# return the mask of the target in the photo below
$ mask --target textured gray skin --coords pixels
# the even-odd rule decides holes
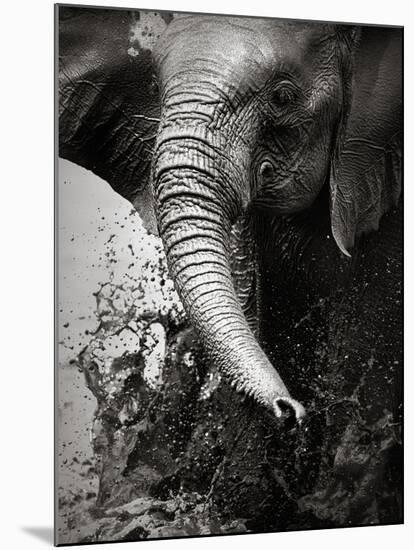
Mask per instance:
[[[257,234],[250,219],[264,214],[278,220],[312,208],[325,187],[329,186],[329,209],[333,237],[342,253],[349,254],[357,236],[377,229],[381,216],[397,203],[400,191],[401,113],[401,30],[347,27],[334,25],[202,16],[182,16],[172,20],[155,44],[154,52],[138,43],[131,57],[128,34],[133,16],[125,12],[85,11],[85,26],[62,22],[61,59],[61,134],[60,155],[97,172],[139,209],[148,225],[153,228],[152,203],[169,263],[170,272],[189,317],[213,361],[235,389],[249,395],[280,417],[285,404],[301,420],[305,408],[293,398],[277,372],[278,356],[270,362],[258,340],[262,294],[257,266]],[[154,199],[146,183],[152,170]],[[266,306],[275,292],[264,293]],[[84,48],[84,59],[79,59],[79,48]],[[249,303],[249,323],[244,314]],[[254,306],[248,296],[257,296]],[[273,239],[269,233],[260,239]]]

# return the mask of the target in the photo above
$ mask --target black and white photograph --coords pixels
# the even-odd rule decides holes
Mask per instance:
[[[57,4],[55,10],[56,175],[55,180],[56,289],[55,440],[55,545],[66,545],[238,534],[267,533],[400,524],[404,522],[403,427],[403,26],[190,12]]]

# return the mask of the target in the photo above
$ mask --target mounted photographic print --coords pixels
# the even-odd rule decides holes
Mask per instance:
[[[59,545],[393,524],[403,523],[403,384],[402,27],[56,5],[56,285],[56,471],[55,542]]]

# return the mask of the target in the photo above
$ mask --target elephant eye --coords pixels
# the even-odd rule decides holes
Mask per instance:
[[[283,81],[278,84],[277,88],[273,91],[271,99],[273,105],[278,106],[284,106],[292,102],[296,97],[296,92],[295,88],[292,83],[287,81]]]

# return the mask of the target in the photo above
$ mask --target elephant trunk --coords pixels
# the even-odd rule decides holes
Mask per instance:
[[[240,181],[235,162],[228,158],[220,144],[216,133],[214,137],[206,126],[184,125],[165,121],[160,131],[154,158],[154,190],[159,229],[164,245],[170,272],[189,319],[197,331],[207,353],[221,373],[236,390],[249,395],[280,417],[284,408],[292,409],[298,419],[305,413],[303,407],[291,398],[282,380],[262,350],[249,327],[236,294],[231,275],[229,246],[231,226],[241,209],[242,197]]]

